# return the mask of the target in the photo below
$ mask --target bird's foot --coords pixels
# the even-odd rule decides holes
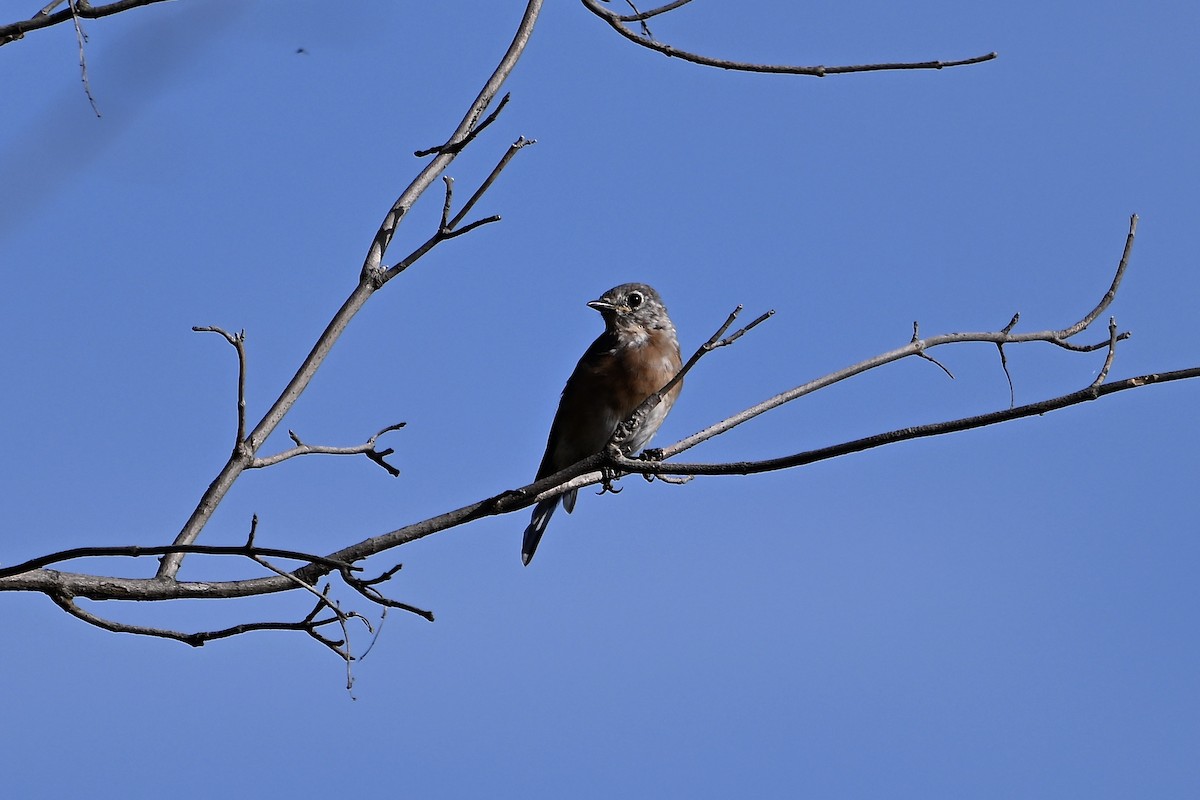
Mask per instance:
[[[601,488],[598,494],[601,495],[608,493],[619,494],[622,490],[613,484],[620,476],[616,470],[608,467],[602,467],[602,473]]]
[[[643,478],[648,482],[652,482],[656,479],[671,484],[680,485],[691,481],[694,476],[688,475],[669,475],[646,473],[642,473]],[[656,463],[661,463],[664,457],[662,448],[652,448],[645,450],[638,456],[639,460]]]

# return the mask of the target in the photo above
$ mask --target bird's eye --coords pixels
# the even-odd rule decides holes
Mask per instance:
[[[630,309],[636,309],[642,305],[644,298],[640,292],[634,291],[629,294],[627,298],[627,303]]]

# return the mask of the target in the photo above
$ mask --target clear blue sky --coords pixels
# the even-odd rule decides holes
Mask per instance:
[[[341,662],[302,635],[264,633],[194,649],[90,629],[37,595],[0,594],[0,763],[10,797],[207,797],[250,793],[427,797],[1195,797],[1200,791],[1199,385],[1174,383],[995,428],[900,445],[785,473],[666,486],[628,478],[619,497],[583,492],[574,516],[557,515],[529,569],[518,558],[526,512],[439,534],[370,563],[405,563],[390,593],[438,614],[435,624],[393,612],[348,696]],[[409,425],[386,440],[403,475],[394,480],[364,459],[306,458],[242,477],[201,541],[237,544],[257,512],[260,544],[326,551],[524,483],[534,474],[563,381],[601,324],[584,303],[618,282],[644,280],[660,290],[690,351],[739,303],[779,313],[751,336],[701,362],[656,441],[666,444],[776,392],[907,342],[915,318],[926,334],[1000,328],[1019,310],[1023,331],[1062,326],[1080,317],[1108,287],[1132,212],[1143,217],[1129,275],[1112,313],[1135,336],[1119,348],[1114,378],[1199,364],[1197,237],[1200,215],[1199,8],[1182,2],[1055,4],[697,2],[652,27],[661,40],[722,57],[814,64],[961,58],[997,50],[999,60],[967,69],[815,78],[731,74],[666,59],[621,40],[575,2],[548,3],[501,119],[450,169],[463,198],[517,135],[535,138],[478,207],[505,220],[442,247],[372,299],[266,451],[285,448],[289,426],[310,443],[355,444],[392,421]],[[90,83],[104,117],[95,119],[80,86],[74,31],[62,26],[0,48],[6,111],[0,127],[0,317],[5,335],[0,563],[77,545],[169,542],[227,455],[233,433],[233,350],[192,324],[247,329],[250,415],[261,414],[349,290],[382,215],[420,165],[411,152],[444,140],[508,43],[523,3],[258,3],[182,0],[87,24]],[[689,454],[697,460],[771,457],[896,427],[1003,408],[1010,397],[991,345],[940,351],[955,380],[923,361],[902,362],[794,404]],[[305,597],[234,603],[97,608],[118,618],[190,629],[304,615]],[[1008,352],[1018,403],[1067,392],[1090,383],[1103,358],[1038,345]],[[427,236],[441,204],[432,194],[403,227],[395,258]],[[182,578],[251,574],[246,564],[191,561]],[[87,566],[145,574],[148,562]],[[33,9],[7,2],[4,22]]]

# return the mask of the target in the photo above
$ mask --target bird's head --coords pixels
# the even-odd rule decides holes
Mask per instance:
[[[609,331],[632,333],[641,336],[647,336],[651,331],[663,329],[674,330],[666,309],[658,293],[651,287],[642,283],[625,283],[608,290],[598,299],[590,301],[587,305],[601,313]]]

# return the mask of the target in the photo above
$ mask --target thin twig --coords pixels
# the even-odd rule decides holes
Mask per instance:
[[[653,36],[646,22],[647,17],[643,15],[631,0],[626,0],[626,4],[633,10],[634,15],[623,15],[620,17],[623,21],[626,17],[632,16],[634,18],[629,21],[638,21],[641,28],[643,37],[651,40]]]
[[[397,227],[410,208],[437,176],[443,172],[469,138],[478,121],[513,69],[525,49],[541,11],[544,0],[528,0],[524,14],[508,49],[455,131],[413,182],[399,197],[385,216],[370,246],[361,271],[363,281],[373,280],[379,286],[388,279],[380,276],[383,271],[382,262]]]
[[[442,178],[445,186],[445,190],[443,206],[439,230],[444,230],[448,229],[448,219],[452,201],[453,189],[453,177],[444,175]]]
[[[375,449],[376,439],[385,433],[403,428],[407,423],[401,422],[386,427],[374,435],[365,444],[343,447],[304,444],[294,431],[288,430],[289,436],[297,447],[266,457],[256,457],[247,465],[247,469],[259,469],[271,466],[298,456],[318,454],[323,455],[364,455],[389,473],[392,477],[399,477],[400,470],[385,461],[385,457],[393,454],[395,450],[391,447],[381,451]]]
[[[683,6],[691,2],[691,0],[677,0],[667,4],[644,12],[640,12],[635,9],[636,14],[630,15],[621,15],[617,17],[621,22],[640,22]]]
[[[443,236],[443,240],[448,240],[468,233],[481,226],[500,221],[502,219],[498,214],[476,220],[462,227],[447,233]]]
[[[501,99],[497,106],[485,120],[476,126],[460,141],[453,143],[447,143],[426,149],[414,151],[414,155],[418,158],[447,152],[458,153],[493,122],[510,100],[511,93],[506,93]]]
[[[1118,334],[1115,317],[1110,317],[1109,324],[1109,343],[1105,361],[1101,370],[1090,387],[1094,388],[1100,386],[1106,379],[1112,364],[1115,357],[1117,343],[1124,337]]]
[[[739,304],[710,338],[702,344],[674,376],[657,392],[644,399],[634,411],[616,427],[607,444],[607,448],[616,449],[619,442],[626,440],[639,428],[647,416],[684,378],[704,355],[716,349],[732,344],[747,332],[775,314],[775,310],[769,310],[727,337],[722,338],[726,332],[743,310],[743,306]],[[606,490],[616,492],[610,484],[606,484]]]
[[[305,629],[310,636],[326,646],[344,660],[347,678],[346,687],[347,691],[352,691],[354,681],[352,667],[354,659],[351,649],[351,638],[349,628],[349,621],[356,618],[362,621],[368,632],[374,633],[373,627],[366,617],[356,612],[345,612],[340,608],[340,604],[329,597],[331,587],[327,584],[323,591],[318,591],[315,587],[292,572],[281,570],[262,558],[253,559],[265,568],[294,583],[297,587],[309,592],[317,598],[317,609],[310,613],[310,617],[315,615],[322,606],[330,610],[334,615],[342,631],[342,640],[334,640],[324,636],[315,628],[310,627]]]
[[[358,658],[360,662],[366,659],[381,636],[383,627],[386,621],[388,609],[386,607],[381,610],[379,621],[375,628],[371,638],[366,647]]]
[[[595,0],[581,0],[584,6],[625,38],[639,45],[663,54],[696,64],[729,70],[762,73],[803,75],[824,77],[828,75],[880,71],[923,69],[940,69],[977,64],[995,59],[998,54],[994,52],[966,59],[951,61],[902,62],[836,66],[810,66],[748,63],[719,59],[678,49],[650,38],[640,36],[626,27],[622,16],[606,9]],[[634,15],[635,20],[642,15]]]
[[[387,608],[396,608],[412,613],[425,619],[430,622],[434,622],[434,614],[430,611],[422,609],[403,602],[386,597],[375,587],[391,578],[394,574],[400,570],[402,565],[398,564],[374,579],[360,579],[355,577],[347,572],[342,572],[341,576],[345,583],[357,592],[372,602]]]
[[[954,381],[955,377],[949,369],[937,359],[931,356],[922,349],[920,349],[915,354],[920,357],[931,362],[943,370],[943,372]],[[911,342],[916,343],[920,341],[919,334],[919,321],[913,321],[913,333]]]
[[[49,596],[53,602],[69,614],[91,625],[108,631],[175,640],[197,648],[209,642],[257,631],[305,631],[311,635],[313,630],[336,622],[337,618],[316,619],[316,613],[325,606],[319,603],[310,614],[302,620],[294,622],[271,621],[244,623],[218,630],[187,633],[163,628],[157,628],[120,622],[102,617],[80,607],[73,597],[56,592],[49,592]]]
[[[94,113],[99,118],[101,114],[90,87],[90,82],[87,71],[85,48],[88,38],[82,27],[79,17],[79,0],[68,0],[70,10],[76,34],[79,56],[79,61],[81,72],[81,80],[87,97]]]
[[[536,140],[528,139],[520,135],[517,140],[509,147],[499,161],[461,209],[451,220],[448,226],[451,230],[457,227],[464,218],[493,184],[507,165],[518,152],[528,146],[536,144]]]
[[[211,332],[219,334],[231,345],[236,349],[238,362],[237,401],[237,422],[235,440],[235,450],[241,448],[245,442],[246,412],[246,372],[245,329],[240,330],[236,335],[216,326],[193,326],[192,330],[196,332]]]
[[[998,348],[1002,369],[1006,377],[1010,393],[1010,407],[1015,406],[1015,392],[1014,383],[1008,367],[1007,357],[1004,348],[1005,342],[1001,341],[995,343]],[[1010,321],[1000,332],[1007,336],[1014,329],[1020,317],[1019,312],[1015,312]]]
[[[448,184],[442,222],[437,231],[411,253],[399,262],[381,273],[380,282],[386,282],[402,272],[441,242],[469,232],[483,225],[501,220],[499,216],[495,215],[475,221],[459,229],[458,224],[492,185],[517,152],[530,145],[535,144],[537,140],[528,140],[521,136],[507,149],[496,165],[456,215],[447,221],[444,216],[449,213],[450,191]]]
[[[1125,244],[1112,282],[1109,288],[1098,304],[1086,315],[1073,325],[1060,332],[1059,338],[1063,340],[1069,339],[1090,326],[1113,302],[1128,265],[1133,246],[1139,219],[1137,213],[1131,216]]]
[[[311,629],[309,634],[330,648],[347,662],[347,689],[352,688],[353,680],[350,670],[350,663],[353,659],[350,647],[350,635],[348,624],[351,619],[360,619],[369,631],[373,631],[371,624],[364,616],[355,612],[344,612],[336,601],[331,600],[329,596],[331,586],[328,585],[321,591],[295,574],[276,567],[263,558],[254,557],[254,560],[265,568],[313,595],[317,598],[318,608],[322,606],[328,609],[336,616],[344,638],[340,641],[332,640]]]

